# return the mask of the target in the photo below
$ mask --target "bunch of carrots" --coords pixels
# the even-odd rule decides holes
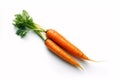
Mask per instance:
[[[44,40],[45,44],[47,47],[49,49],[58,56],[65,61],[78,68],[84,69],[82,68],[84,67],[80,67],[82,66],[72,57],[70,56],[72,55],[77,58],[80,59],[88,60],[93,61],[87,57],[83,52],[71,43],[64,37],[59,33],[56,31],[52,29],[46,29],[35,23],[28,13],[24,10],[23,10],[22,14],[17,14],[15,15],[15,19],[13,20],[13,24],[17,29],[16,34],[22,37],[22,38],[26,36],[27,33],[31,30],[32,30]]]

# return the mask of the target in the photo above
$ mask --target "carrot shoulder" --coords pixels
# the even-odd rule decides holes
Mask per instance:
[[[62,35],[56,31],[52,29],[50,29],[46,31],[46,33],[47,37],[54,41],[56,43],[64,49],[70,53],[74,56],[78,58],[82,58],[86,60],[90,60],[83,52],[71,43],[64,37]]]
[[[82,68],[76,60],[75,60],[61,48],[55,43],[51,40],[50,39],[46,39],[45,41],[45,45],[53,52],[58,56],[67,62],[71,64],[76,67],[81,67]]]

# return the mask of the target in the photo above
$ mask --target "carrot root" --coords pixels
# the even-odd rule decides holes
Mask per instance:
[[[46,31],[46,33],[47,37],[54,41],[56,43],[65,50],[75,57],[85,59],[83,60],[88,60],[89,59],[83,52],[70,42],[64,37],[59,33],[56,31],[52,29],[50,29]]]
[[[83,71],[85,69],[81,66],[76,66],[79,70]]]
[[[73,65],[73,66],[77,66],[81,67],[79,63],[68,54],[66,54],[68,53],[64,51],[64,50],[51,40],[50,39],[46,39],[45,42],[46,46],[53,52],[58,56],[67,62]]]

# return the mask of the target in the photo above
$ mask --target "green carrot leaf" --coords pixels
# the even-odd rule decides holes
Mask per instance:
[[[34,29],[34,24],[33,20],[25,10],[23,10],[22,14],[17,14],[15,15],[15,19],[13,21],[14,23],[13,24],[17,29],[16,34],[22,37],[22,39],[25,35],[26,37],[26,35],[29,31],[30,29],[28,28]]]
[[[32,16],[31,18],[27,11],[23,10],[21,14],[17,14],[15,15],[15,19],[13,20],[13,24],[17,29],[16,34],[20,36],[21,36],[21,38],[25,37],[27,33],[31,30],[32,30],[38,35],[42,38],[44,37],[42,36],[41,32],[45,32],[46,31],[43,27],[42,29],[41,26],[33,22]]]

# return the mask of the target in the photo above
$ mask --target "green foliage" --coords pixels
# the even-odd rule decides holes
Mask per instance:
[[[31,30],[32,30],[44,40],[47,38],[43,36],[45,35],[42,34],[43,31],[45,34],[46,30],[39,25],[33,22],[33,20],[27,12],[28,11],[23,10],[22,13],[23,14],[17,14],[15,15],[15,19],[13,20],[13,24],[17,29],[16,34],[20,36],[21,36],[21,38],[25,37],[27,33]]]
[[[17,29],[16,34],[22,37],[23,37],[28,33],[30,29],[34,29],[35,27],[33,20],[25,10],[23,10],[22,14],[17,14],[15,15],[15,19],[13,21],[14,23],[13,24]]]

